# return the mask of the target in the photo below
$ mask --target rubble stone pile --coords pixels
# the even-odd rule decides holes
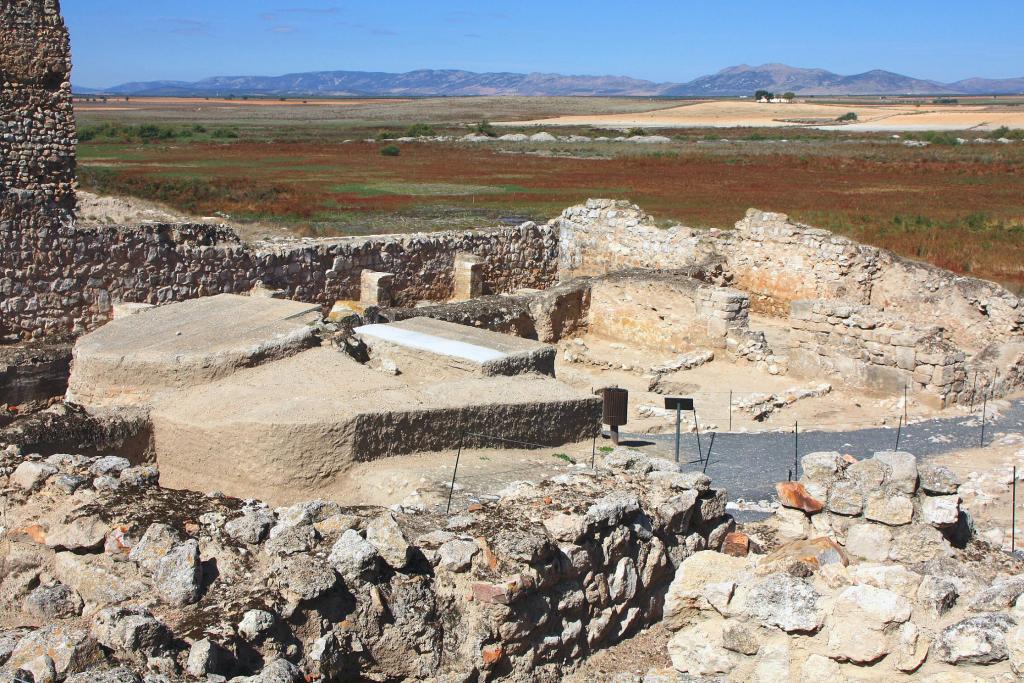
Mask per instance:
[[[676,567],[694,553],[719,547],[734,525],[725,512],[726,491],[713,489],[705,474],[680,472],[674,464],[618,449],[596,471],[582,466],[535,485],[523,482],[508,487],[496,500],[448,515],[419,508],[353,508],[318,499],[275,510],[259,501],[161,488],[157,469],[115,456],[23,455],[10,446],[0,455],[0,489],[6,504],[0,574],[0,681],[10,681],[19,670],[31,673],[35,681],[164,681],[195,680],[267,683],[280,681],[369,679],[502,680],[557,680],[586,656],[657,621]]]
[[[691,676],[721,677],[733,681],[798,681],[802,682],[917,679],[927,681],[1017,681],[1024,670],[1024,563],[970,539],[969,516],[959,507],[958,480],[947,468],[917,463],[911,453],[882,452],[860,462],[828,451],[804,456],[800,481],[779,483],[779,497],[786,509],[770,522],[750,526],[726,541],[726,553],[699,552],[683,561],[666,598],[665,623],[674,634],[668,648],[675,671]]]

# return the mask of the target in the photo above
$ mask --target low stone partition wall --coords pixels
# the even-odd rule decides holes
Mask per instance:
[[[718,548],[734,524],[725,513],[726,495],[699,472],[682,473],[675,464],[622,450],[609,454],[596,470],[574,468],[537,483],[518,482],[491,500],[447,514],[418,506],[348,507],[331,501],[310,500],[274,510],[263,502],[163,488],[156,467],[135,466],[118,457],[93,458],[64,454],[43,458],[0,447],[0,483],[8,490],[7,545],[0,585],[8,607],[0,616],[5,648],[0,653],[0,677],[24,668],[41,680],[50,666],[50,681],[139,681],[136,672],[173,680],[254,675],[253,681],[289,683],[318,680],[556,681],[585,658],[658,621],[677,565],[701,550]]]
[[[391,294],[395,305],[410,306],[422,300],[446,300],[453,295],[456,255],[466,253],[481,257],[480,275],[486,293],[503,293],[526,287],[544,288],[556,280],[557,238],[554,229],[525,222],[522,226],[469,231],[343,239],[301,240],[280,244],[240,242],[236,234],[224,226],[156,224],[133,227],[80,228],[56,222],[28,225],[17,221],[0,223],[0,338],[29,338],[55,334],[82,334],[108,321],[113,302],[165,303],[221,293],[246,293],[260,282],[269,288],[282,290],[287,298],[329,306],[339,299],[359,299],[361,273],[367,269],[394,274]]]
[[[942,327],[920,327],[868,306],[850,305],[835,301],[811,300],[794,302],[791,309],[789,367],[792,372],[801,376],[839,379],[849,386],[891,394],[903,393],[905,387],[915,396],[929,403],[943,406],[969,399],[965,359],[966,355],[947,339]]]
[[[793,221],[784,214],[751,210],[730,230],[696,230],[678,225],[663,229],[637,206],[625,201],[594,199],[567,209],[551,223],[559,230],[559,265],[562,277],[598,276],[625,269],[638,268],[666,270],[699,267],[707,273],[706,281],[732,286],[749,294],[751,310],[785,317],[793,300],[824,299],[877,307],[920,326],[943,325],[960,347],[976,351],[1010,336],[1024,334],[1024,307],[1019,298],[998,284],[956,274],[934,266],[905,259],[886,250],[859,243],[851,239]]]

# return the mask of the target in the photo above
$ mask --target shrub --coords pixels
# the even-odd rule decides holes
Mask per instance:
[[[851,121],[858,121],[858,115],[854,112],[849,112],[840,116],[836,120],[840,122]]]
[[[498,135],[496,130],[490,122],[486,120],[483,120],[475,126],[475,131],[476,133],[490,137],[497,137]]]
[[[376,138],[378,141],[391,140],[398,138],[400,135],[391,131],[383,130],[377,133]]]
[[[956,136],[949,132],[929,131],[923,131],[914,136],[917,138],[936,145],[955,146],[959,144]]]
[[[219,128],[214,130],[210,137],[217,139],[234,139],[240,137],[237,131],[232,129],[224,128]]]
[[[639,127],[634,127],[629,129],[626,133],[626,137],[641,136],[646,136],[650,134],[646,129]]]
[[[380,149],[381,155],[388,156],[400,156],[400,148],[395,145],[388,145]]]
[[[405,132],[405,137],[427,137],[436,135],[436,132],[434,128],[427,124],[421,123],[415,123],[407,128]]]

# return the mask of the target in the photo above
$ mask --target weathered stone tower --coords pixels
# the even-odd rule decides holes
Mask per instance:
[[[70,78],[71,65],[69,36],[62,18],[58,0],[0,0],[0,157],[0,218],[4,223],[3,230],[37,228],[65,217],[74,209],[75,137]]]

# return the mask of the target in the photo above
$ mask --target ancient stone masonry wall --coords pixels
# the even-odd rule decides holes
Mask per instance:
[[[919,398],[942,406],[969,399],[965,354],[947,339],[941,327],[920,327],[867,306],[856,306],[833,301],[812,300],[796,302],[792,304],[789,367],[794,373],[812,377],[839,377],[852,386],[888,393],[901,393],[905,386]]]
[[[783,214],[763,212],[751,209],[732,231],[711,230],[699,231],[679,226],[662,230],[640,208],[623,201],[589,200],[586,204],[568,208],[553,223],[560,231],[560,270],[563,277],[604,274],[630,268],[665,269],[700,268],[706,281],[732,286],[749,293],[751,310],[782,316],[788,315],[790,302],[805,299],[829,299],[859,305],[871,305],[922,326],[940,325],[947,329],[956,343],[974,352],[1024,332],[1024,308],[1018,298],[999,285],[901,258],[888,251],[861,244],[827,231],[795,223]]]
[[[31,224],[52,214],[59,215],[74,209],[75,131],[71,100],[69,40],[57,0],[3,0],[0,4],[0,161],[0,222],[15,220],[23,224]]]
[[[119,680],[139,681],[132,671],[157,671],[169,680],[263,674],[237,682],[324,680],[557,681],[584,658],[658,621],[675,567],[700,550],[718,549],[735,524],[725,513],[726,491],[711,488],[709,477],[626,449],[607,454],[596,470],[573,468],[536,484],[518,481],[494,499],[446,514],[419,506],[349,507],[318,499],[274,510],[263,502],[163,488],[156,467],[136,466],[119,457],[90,458],[65,454],[44,458],[0,446],[0,483],[9,495],[7,553],[0,556],[0,589],[5,597],[0,614],[0,678],[24,667],[42,680],[101,681],[107,668],[121,667]],[[52,665],[56,673],[45,679],[40,673]]]
[[[36,229],[6,228],[0,234],[0,336],[29,338],[43,335],[86,332],[109,320],[113,301],[162,303],[215,294],[248,292],[258,282],[284,291],[287,297],[328,306],[338,299],[359,299],[359,278],[364,269],[394,273],[393,303],[408,306],[422,300],[445,300],[452,295],[455,254],[466,251],[484,258],[483,277],[487,293],[499,293],[526,287],[545,287],[554,281],[557,268],[557,241],[551,228],[527,223],[522,226],[475,231],[328,240],[304,240],[284,245],[243,244],[227,227],[159,224],[128,228],[119,227],[84,229],[57,224]]]

